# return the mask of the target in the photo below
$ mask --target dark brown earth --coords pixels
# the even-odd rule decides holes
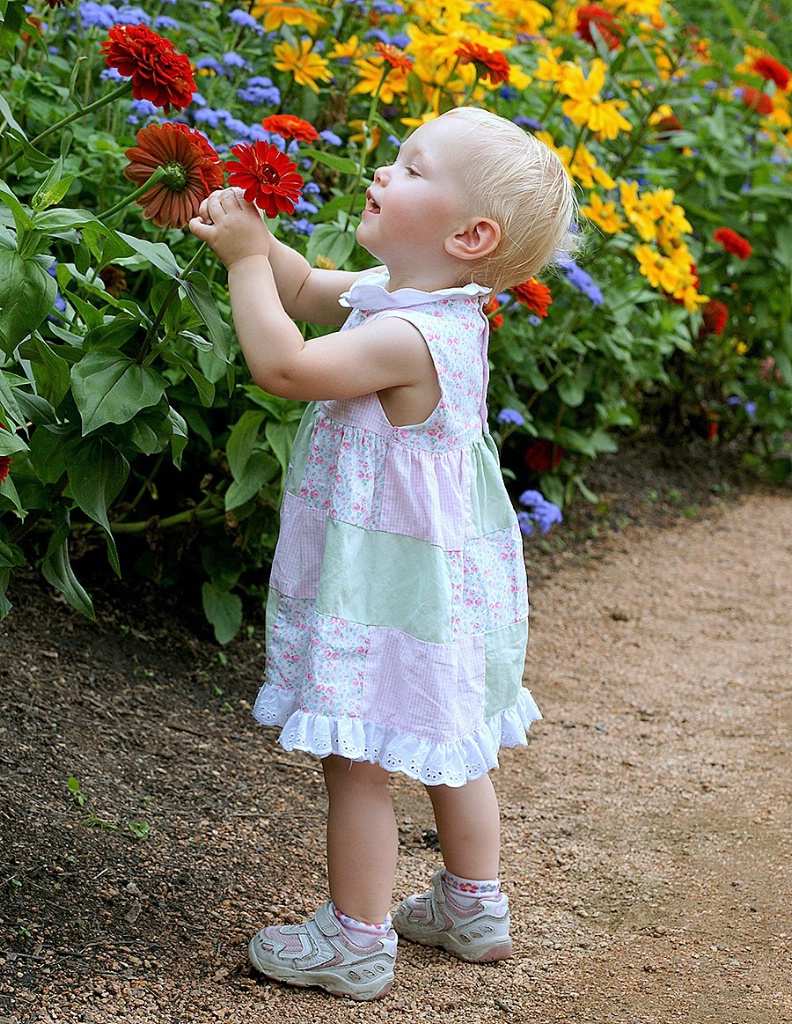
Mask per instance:
[[[324,899],[323,830],[325,799],[316,760],[283,752],[248,713],[261,676],[261,622],[225,650],[217,647],[183,596],[96,577],[91,588],[100,613],[97,625],[81,618],[31,574],[15,587],[13,613],[0,626],[0,1024],[59,1021],[272,1024],[362,1021],[566,1024],[781,1024],[792,1021],[792,791],[790,681],[792,606],[792,494],[788,488],[766,489],[741,478],[729,453],[699,442],[672,449],[645,439],[598,463],[586,480],[602,496],[598,507],[578,506],[560,529],[527,545],[533,609],[527,680],[546,717],[532,729],[529,748],[506,752],[495,778],[503,810],[503,881],[513,907],[515,957],[498,965],[464,965],[442,953],[403,943],[392,993],[376,1004],[353,1004],[313,991],[291,990],[253,976],[244,956],[248,935],[267,922],[302,920]],[[402,842],[396,897],[424,888],[438,858],[428,802],[420,786],[397,776],[392,782]]]

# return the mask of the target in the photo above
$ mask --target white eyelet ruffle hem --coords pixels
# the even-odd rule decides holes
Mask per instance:
[[[334,754],[356,761],[378,763],[388,770],[401,772],[426,785],[443,785],[457,787],[482,776],[498,765],[499,747],[511,747],[528,744],[527,731],[532,723],[543,718],[529,690],[522,688],[514,706],[491,717],[476,731],[458,741],[439,743],[408,736],[390,726],[349,718],[334,718],[293,709],[295,696],[289,690],[266,687],[261,690],[252,711],[254,717],[263,725],[282,726],[279,743],[286,750],[301,750],[323,757]]]

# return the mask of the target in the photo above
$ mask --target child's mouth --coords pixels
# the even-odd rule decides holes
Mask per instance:
[[[366,204],[366,212],[373,214],[380,214],[380,207],[372,197],[370,193],[367,193],[366,196],[367,203]]]

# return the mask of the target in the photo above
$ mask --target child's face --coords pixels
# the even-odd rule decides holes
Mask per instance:
[[[402,145],[395,163],[377,170],[373,182],[366,195],[366,206],[357,230],[358,242],[388,267],[391,277],[401,267],[417,276],[434,261],[446,258],[444,243],[447,237],[460,229],[470,214],[469,201],[458,171],[460,166],[459,127],[455,128],[452,121],[441,118],[422,125]]]

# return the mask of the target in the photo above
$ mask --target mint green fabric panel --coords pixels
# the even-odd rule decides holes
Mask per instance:
[[[286,490],[295,495],[299,493],[310,451],[310,442],[316,407],[316,402],[311,402],[305,410],[292,446],[290,459],[291,469]]]
[[[481,536],[512,527],[515,521],[515,512],[503,484],[497,451],[490,435],[484,435],[483,439],[476,441],[471,447],[470,457],[472,461],[471,484],[471,502],[472,536]]]
[[[434,545],[408,536],[375,532],[330,519],[327,530],[322,575],[316,600],[317,613],[368,625],[390,627],[429,643],[444,644],[453,642],[451,566],[444,550]]]
[[[280,598],[280,593],[271,587],[268,591],[265,614],[265,650],[269,650],[271,643],[273,630],[278,611]]]
[[[484,635],[485,653],[485,719],[502,711],[515,706],[521,688],[525,662],[527,639],[527,621],[523,620],[497,631]]]

